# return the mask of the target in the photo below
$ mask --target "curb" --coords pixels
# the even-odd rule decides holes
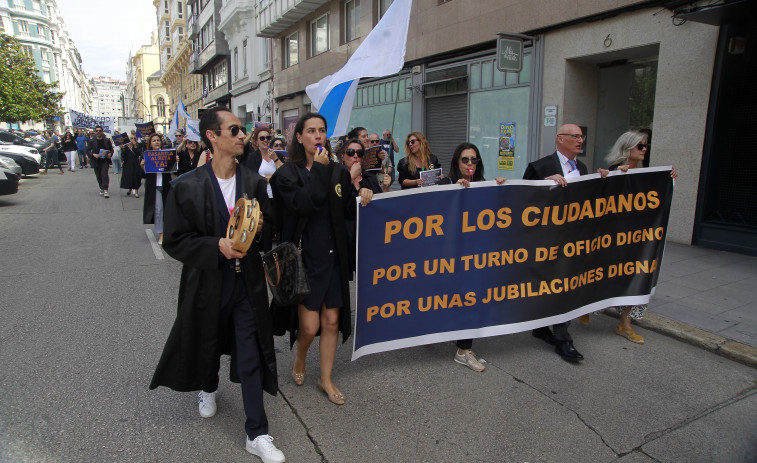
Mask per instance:
[[[692,326],[651,312],[647,311],[642,320],[633,320],[641,327],[664,334],[690,344],[752,367],[757,368],[757,348]]]

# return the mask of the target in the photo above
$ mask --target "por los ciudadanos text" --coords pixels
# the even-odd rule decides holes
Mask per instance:
[[[357,303],[353,360],[366,354],[424,344],[513,333],[561,322],[610,306],[648,303],[655,287],[662,258],[673,191],[670,169],[662,167],[612,173],[604,179],[597,174],[572,179],[567,187],[556,186],[555,182],[511,180],[500,186],[493,182],[477,183],[466,189],[456,185],[425,188],[379,195],[365,208],[358,208]]]

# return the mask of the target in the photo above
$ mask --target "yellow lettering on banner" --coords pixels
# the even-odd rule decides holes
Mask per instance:
[[[484,231],[492,229],[496,225],[497,228],[503,229],[508,227],[511,225],[512,221],[510,214],[512,212],[510,208],[504,207],[497,210],[496,213],[491,209],[484,209],[477,214],[475,225],[469,225],[469,212],[464,210],[462,217],[462,233],[475,232],[473,231],[482,230]]]
[[[387,268],[388,269],[380,268],[374,269],[373,274],[373,285],[376,285],[382,278],[386,278],[389,281],[395,281],[401,278],[404,279],[417,277],[415,271],[416,267],[416,263],[404,263],[401,268],[399,265],[394,265]]]
[[[455,265],[455,258],[447,259],[442,258],[438,259],[434,258],[436,259],[424,261],[424,273],[427,275],[433,275],[437,273],[454,273]]]
[[[441,227],[445,218],[441,215],[432,215],[426,217],[425,222],[419,217],[412,217],[408,219],[403,223],[399,221],[390,221],[385,223],[385,233],[384,244],[390,243],[393,236],[399,234],[401,230],[404,237],[409,240],[413,240],[424,234],[426,238],[435,235],[444,235],[443,231]]]
[[[395,316],[410,315],[410,309],[409,311],[410,301],[408,300],[402,300],[395,303],[389,303],[383,304],[380,308],[377,306],[368,307],[367,312],[367,322],[371,322],[373,317],[378,314],[382,318],[390,318]]]
[[[549,260],[556,260],[558,256],[558,252],[559,246],[553,246],[549,248],[538,247],[536,248],[535,257],[535,262],[541,262]]]
[[[627,276],[641,273],[645,273],[647,274],[655,272],[657,268],[657,261],[655,258],[654,260],[632,261],[610,265],[608,269],[608,278],[612,278],[618,276]]]
[[[469,292],[464,295],[465,302],[463,302],[463,297],[461,294],[457,293],[451,295],[445,294],[422,297],[418,298],[418,310],[421,312],[427,312],[432,309],[435,311],[441,309],[469,307],[476,304],[476,296],[475,292]]]
[[[650,228],[624,232],[618,232],[616,235],[616,246],[622,246],[628,244],[633,244],[646,241],[651,241],[655,240],[659,241],[663,239],[664,235],[664,227],[660,227],[656,228]]]

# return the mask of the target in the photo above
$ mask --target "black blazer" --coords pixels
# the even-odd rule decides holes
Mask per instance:
[[[552,175],[558,174],[563,175],[563,172],[559,157],[556,152],[555,152],[550,155],[529,163],[523,175],[523,179],[528,180],[542,180]],[[586,165],[576,158],[575,161],[579,170],[580,175],[586,175],[588,172]]]

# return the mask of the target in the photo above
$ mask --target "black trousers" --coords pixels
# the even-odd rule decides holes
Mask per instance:
[[[101,190],[108,190],[109,186],[109,176],[108,172],[109,166],[107,159],[94,158],[93,161],[92,166],[97,179],[98,184]]]
[[[570,321],[562,323],[556,324],[552,326],[552,331],[555,341],[560,342],[571,342],[572,338],[568,331],[568,326],[570,325]],[[549,330],[549,327],[541,327],[533,331]]]
[[[263,394],[263,367],[258,342],[256,316],[247,294],[243,274],[225,273],[224,280],[233,279],[233,289],[230,297],[224,299],[221,311],[221,327],[227,327],[233,323],[236,364],[237,372],[241,383],[243,402],[246,417],[245,428],[248,437],[252,440],[261,435],[268,434],[268,421],[264,407]],[[229,282],[225,281],[223,287],[227,287]]]

